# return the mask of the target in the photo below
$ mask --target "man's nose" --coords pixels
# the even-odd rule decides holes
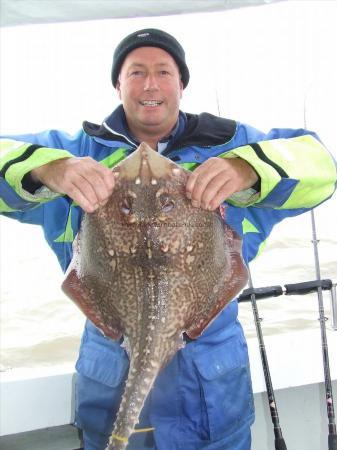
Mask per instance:
[[[146,77],[144,86],[144,90],[154,90],[158,89],[158,85],[157,76],[156,78],[155,74],[148,74]]]

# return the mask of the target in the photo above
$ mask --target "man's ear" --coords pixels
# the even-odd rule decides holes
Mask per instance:
[[[116,90],[118,94],[119,99],[121,99],[121,93],[120,84],[120,80],[118,79],[116,83]]]
[[[183,91],[184,89],[182,81],[180,79],[180,100],[183,96]]]

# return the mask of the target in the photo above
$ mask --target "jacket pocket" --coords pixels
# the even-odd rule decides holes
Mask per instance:
[[[194,356],[194,360],[200,380],[201,387],[201,391],[208,419],[210,439],[213,441],[223,438],[226,434],[231,433],[244,424],[252,422],[254,415],[253,396],[251,382],[247,348],[246,344],[237,338],[233,338],[207,352]]]
[[[76,370],[82,375],[110,387],[116,387],[123,382],[128,370],[129,364],[129,360],[125,350],[120,346],[120,342],[105,338],[104,336],[97,333],[88,332],[88,330],[85,330],[81,344],[79,357],[76,366]]]

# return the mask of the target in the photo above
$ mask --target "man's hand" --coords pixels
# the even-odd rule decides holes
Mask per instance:
[[[39,181],[53,191],[58,193],[67,195],[76,202],[85,212],[90,213],[94,212],[98,207],[105,204],[113,191],[115,184],[115,179],[111,170],[89,157],[75,157],[71,158],[65,158],[54,161],[39,167],[31,171],[31,175],[34,181]]]
[[[225,200],[230,197],[233,193],[248,189],[254,185],[258,180],[258,176],[252,166],[244,160],[240,158],[231,158],[225,159],[217,157],[212,157],[207,160],[191,173],[186,186],[186,196],[192,200],[192,205],[196,207],[200,207],[207,210],[215,210]]]

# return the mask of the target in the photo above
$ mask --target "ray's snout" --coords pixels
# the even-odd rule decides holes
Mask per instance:
[[[137,150],[136,150],[128,157],[124,160],[122,165],[115,168],[114,171],[118,173],[118,178],[125,180],[134,181],[135,185],[139,184],[147,185],[151,184],[155,185],[159,179],[167,179],[177,174],[178,167],[168,159],[164,157],[150,147],[145,143],[141,143]]]

